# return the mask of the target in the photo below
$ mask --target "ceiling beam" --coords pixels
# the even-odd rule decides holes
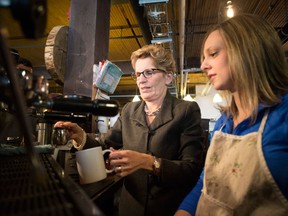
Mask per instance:
[[[146,44],[150,44],[152,39],[151,33],[150,33],[149,29],[149,25],[147,20],[144,15],[145,15],[144,8],[143,6],[140,6],[137,0],[130,0],[130,3],[133,9],[135,15],[140,27],[143,34],[144,39],[146,43]]]

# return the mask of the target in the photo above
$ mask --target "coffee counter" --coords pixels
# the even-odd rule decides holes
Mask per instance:
[[[120,189],[124,180],[120,178],[113,174],[107,174],[107,178],[97,182],[88,184],[80,184],[79,180],[79,176],[76,165],[76,158],[75,153],[71,153],[68,151],[60,151],[57,160],[64,169],[64,175],[69,177],[81,187],[84,191],[96,205],[98,207],[103,211],[105,215],[115,215],[115,212],[117,212],[117,206],[119,195]]]

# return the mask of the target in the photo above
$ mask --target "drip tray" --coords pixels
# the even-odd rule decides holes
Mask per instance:
[[[64,177],[63,171],[53,158],[48,154],[40,154],[40,162],[43,166],[41,177],[42,181],[36,181],[31,160],[25,155],[21,155],[5,157],[0,157],[0,215],[11,216],[22,216],[26,215],[32,216],[36,215],[47,216],[59,215],[63,216],[94,215],[103,215],[99,210],[82,190],[79,186],[68,177]]]

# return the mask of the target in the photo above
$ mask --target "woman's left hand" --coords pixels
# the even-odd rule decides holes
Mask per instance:
[[[112,148],[110,148],[112,151],[109,156],[111,166],[115,167],[116,174],[121,177],[124,177],[140,169],[145,169],[149,171],[153,171],[152,165],[154,160],[153,156],[146,154],[130,150],[115,150]]]

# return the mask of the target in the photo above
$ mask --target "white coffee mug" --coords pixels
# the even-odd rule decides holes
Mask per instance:
[[[102,147],[98,146],[100,147],[96,147],[79,151],[76,152],[76,159],[77,169],[79,174],[80,180],[80,184],[86,184],[96,182],[104,179],[107,177],[107,173],[110,173],[114,171],[112,170],[107,170],[105,166],[104,155],[109,152],[111,152],[111,150],[107,149],[102,151]]]

